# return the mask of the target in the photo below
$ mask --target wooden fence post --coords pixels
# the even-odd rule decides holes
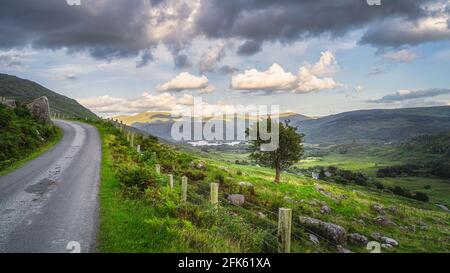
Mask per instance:
[[[130,142],[131,147],[134,147],[134,133],[132,132],[131,131],[130,136],[131,134],[130,139],[131,137]]]
[[[155,167],[155,171],[156,169],[157,174],[161,174],[161,165],[160,164],[156,164]]]
[[[138,144],[136,149],[138,153],[141,153],[141,146]]]
[[[181,201],[184,203],[188,202],[187,201],[187,192],[188,182],[188,178],[185,176],[183,176],[182,179],[182,194]]]
[[[170,174],[169,177],[169,186],[170,190],[173,190],[174,186],[174,179],[172,174]]]
[[[279,210],[278,231],[278,252],[281,253],[290,253],[291,247],[291,232],[292,214],[292,210],[287,208],[280,208]]]
[[[210,199],[211,197],[211,204],[216,205],[218,204],[218,198],[219,184],[217,183],[211,183],[210,186],[211,193]]]

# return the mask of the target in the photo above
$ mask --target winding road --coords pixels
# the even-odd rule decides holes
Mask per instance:
[[[0,252],[52,253],[85,252],[95,252],[96,247],[98,224],[98,195],[101,155],[101,143],[97,128],[83,123],[57,120],[53,122],[63,130],[64,136],[60,142],[40,157],[28,163],[19,169],[0,178]]]

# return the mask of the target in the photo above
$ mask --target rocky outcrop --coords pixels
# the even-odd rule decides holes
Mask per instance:
[[[27,107],[32,115],[35,117],[41,122],[45,124],[52,124],[50,113],[49,103],[47,97],[43,96],[35,100],[27,105]]]
[[[323,237],[337,244],[341,244],[346,245],[347,235],[345,228],[335,224],[331,223],[324,222],[320,220],[314,218],[308,217],[300,217],[300,222],[302,225]]]
[[[366,246],[369,241],[366,236],[356,233],[352,233],[347,236],[347,241],[348,239],[349,244],[353,245],[362,246]]]
[[[230,203],[236,206],[240,206],[244,204],[245,202],[245,196],[241,194],[231,194],[227,196]]]
[[[398,246],[399,244],[397,240],[384,236],[383,235],[380,239],[380,241],[386,244],[388,244],[392,246]]]
[[[8,99],[4,97],[0,97],[0,104],[2,104],[8,107],[12,108],[16,108],[16,101],[12,99]]]

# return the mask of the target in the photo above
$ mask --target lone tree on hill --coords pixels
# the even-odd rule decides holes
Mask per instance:
[[[304,134],[297,134],[297,127],[291,126],[288,119],[283,123],[277,123],[279,128],[279,145],[277,149],[273,151],[262,151],[260,145],[270,143],[270,140],[261,140],[259,132],[260,121],[257,122],[245,131],[247,136],[253,135],[257,136],[257,140],[250,140],[249,143],[250,158],[256,161],[258,164],[275,169],[275,183],[280,183],[281,171],[291,166],[300,160],[304,152],[303,145],[302,145]],[[267,127],[270,134],[271,123],[273,122],[269,115],[267,119]]]

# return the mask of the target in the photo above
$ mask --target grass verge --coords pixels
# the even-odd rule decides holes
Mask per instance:
[[[61,139],[63,135],[63,134],[62,130],[58,127],[54,127],[56,128],[56,133],[49,142],[33,151],[33,152],[29,154],[23,158],[19,160],[14,162],[13,164],[6,168],[0,171],[0,176],[6,175],[7,174],[23,166],[30,161],[34,160],[35,159],[43,154],[49,150],[58,143]]]

